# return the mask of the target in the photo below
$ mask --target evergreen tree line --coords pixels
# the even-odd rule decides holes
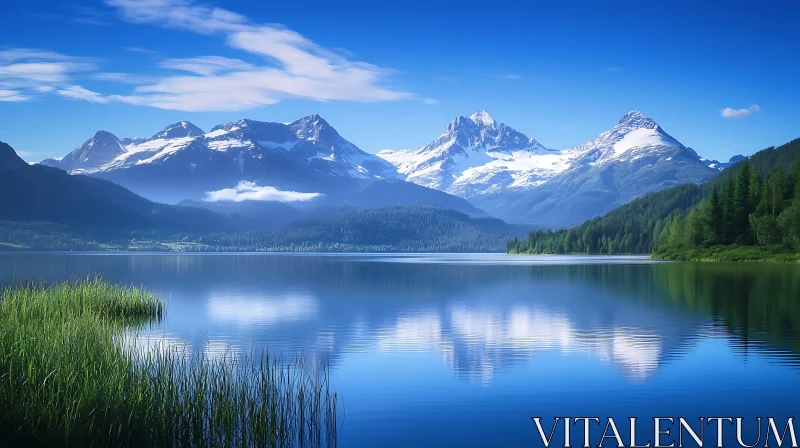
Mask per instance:
[[[783,246],[800,249],[800,154],[785,173],[779,165],[763,177],[751,163],[744,161],[735,176],[728,176],[721,188],[714,186],[709,197],[686,213],[676,212],[657,225],[653,251],[667,253],[682,250],[703,248],[716,245],[758,246]]]
[[[578,226],[568,229],[554,230],[538,230],[533,232],[525,239],[514,238],[508,242],[507,249],[508,253],[544,253],[553,254],[576,253],[599,254],[650,253],[652,246],[656,224],[666,218],[676,209],[684,210],[698,203],[703,197],[702,187],[692,184],[688,184],[648,194],[597,218],[592,219]]]
[[[725,244],[760,244],[765,245],[792,244],[792,226],[799,221],[794,213],[797,160],[800,156],[800,138],[781,146],[767,148],[730,167],[703,185],[683,185],[648,194],[606,214],[569,229],[533,231],[526,239],[515,238],[507,242],[508,253],[586,253],[603,254],[648,253],[665,250],[669,247],[691,248]],[[671,240],[675,243],[679,233],[688,240],[685,245],[675,246],[662,239],[662,234],[681,224],[682,219],[684,231],[678,232],[676,227]],[[712,199],[716,203],[713,220],[710,211]]]

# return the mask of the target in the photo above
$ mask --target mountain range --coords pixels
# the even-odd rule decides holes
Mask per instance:
[[[208,192],[230,188],[242,181],[296,192],[317,193],[319,197],[298,206],[385,206],[400,203],[429,203],[476,216],[494,216],[510,222],[545,227],[571,226],[615,208],[645,194],[684,183],[703,183],[730,164],[704,159],[664,131],[654,120],[635,110],[623,116],[615,126],[590,141],[566,150],[550,149],[534,139],[492,118],[486,111],[480,110],[468,117],[456,117],[436,140],[417,150],[383,150],[373,156],[342,137],[326,120],[314,114],[287,124],[241,120],[217,126],[207,133],[187,121],[176,123],[147,138],[121,138],[102,130],[63,158],[43,160],[42,164],[113,181],[149,199],[173,203],[185,200],[202,200]]]
[[[345,139],[319,115],[311,115],[290,123],[271,123],[248,120],[241,120],[217,126],[207,133],[186,121],[169,126],[148,138],[120,138],[106,131],[100,131],[61,159],[46,159],[42,164],[63,169],[73,174],[87,174],[113,181],[151,199],[167,202],[202,198],[206,192],[232,187],[242,180],[286,190],[334,194],[350,191],[376,180],[398,178],[393,166],[382,159],[363,151]]]
[[[548,149],[537,141],[495,120],[482,109],[472,115],[454,119],[438,139],[418,150],[382,150],[378,155],[393,164],[408,181],[434,188],[465,198],[492,215],[509,221],[531,223],[541,227],[567,227],[604,213],[645,194],[680,184],[705,182],[738,158],[733,158],[727,163],[704,159],[664,131],[653,119],[637,111],[628,112],[609,130],[598,135],[595,139],[565,150]]]
[[[333,207],[322,205],[310,210],[297,208],[278,201],[183,201],[177,206],[150,201],[110,181],[81,174],[69,174],[63,170],[39,164],[27,164],[9,145],[0,142],[0,190],[6,194],[0,195],[0,249],[77,250],[215,250],[238,251],[246,250],[405,251],[502,251],[509,237],[524,235],[531,228],[509,225],[498,219],[488,217],[464,199],[400,180],[378,180],[352,193],[346,205]]]

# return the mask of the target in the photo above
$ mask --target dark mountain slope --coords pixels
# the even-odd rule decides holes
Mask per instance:
[[[10,145],[0,142],[0,220],[50,222],[78,228],[88,227],[101,228],[111,231],[142,230],[159,230],[189,232],[206,232],[224,230],[229,227],[224,217],[208,211],[194,208],[170,206],[149,201],[111,182],[80,175],[70,175],[60,169],[39,165],[29,165],[20,159]]]

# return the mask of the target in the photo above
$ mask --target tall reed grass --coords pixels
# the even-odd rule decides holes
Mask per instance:
[[[0,428],[7,443],[28,446],[152,446],[157,447],[336,446],[337,395],[330,390],[326,368],[307,368],[301,359],[286,364],[264,352],[237,358],[207,359],[199,352],[188,356],[172,350],[157,350],[139,345],[132,328],[162,316],[163,305],[159,298],[141,289],[113,285],[96,278],[50,286],[28,284],[4,288],[0,294]]]

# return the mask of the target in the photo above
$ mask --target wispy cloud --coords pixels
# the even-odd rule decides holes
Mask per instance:
[[[229,58],[218,56],[203,56],[201,57],[178,59],[168,59],[161,62],[160,66],[164,68],[188,72],[199,75],[208,76],[224,72],[241,71],[247,71],[255,69],[253,65],[238,59]]]
[[[110,100],[99,93],[87,89],[79,85],[74,85],[67,88],[58,90],[57,93],[63,96],[71,99],[80,100],[97,103],[106,103]]]
[[[617,72],[622,70],[621,68],[617,67],[607,67],[609,68],[604,68],[604,71],[613,72]]]
[[[0,102],[19,102],[26,101],[30,99],[30,97],[23,94],[16,90],[0,89]]]
[[[319,193],[309,193],[279,190],[270,186],[258,186],[255,182],[245,181],[241,181],[233,188],[223,189],[215,191],[207,192],[204,200],[210,202],[227,201],[240,202],[249,200],[262,201],[296,202],[301,201],[308,201],[323,195]]]
[[[154,76],[129,73],[113,72],[101,72],[90,75],[91,79],[102,81],[114,82],[123,84],[136,85],[149,84],[154,82],[158,79]]]
[[[159,54],[159,52],[155,50],[148,49],[140,47],[132,46],[127,46],[122,49],[131,52],[146,54]]]
[[[434,99],[430,98],[424,98],[420,101],[424,104],[429,105],[433,105],[438,104],[438,101]]]
[[[394,71],[352,59],[320,46],[296,32],[273,25],[255,24],[244,16],[225,9],[195,4],[187,0],[106,0],[107,4],[117,9],[124,20],[134,23],[155,25],[207,35],[218,35],[224,39],[228,46],[258,59],[259,63],[249,63],[236,59],[214,56],[165,60],[160,67],[187,73],[167,75],[156,82],[136,87],[131,94],[110,96],[114,100],[166,109],[193,111],[245,110],[291,98],[302,98],[320,101],[351,101],[368,102],[387,101],[416,98],[412,93],[385,85],[386,80]]]
[[[430,105],[433,101],[390,85],[389,80],[395,71],[355,60],[350,54],[325,48],[297,33],[279,26],[254,23],[247,17],[225,9],[197,4],[190,0],[104,0],[113,9],[109,11],[76,5],[72,14],[79,20],[101,24],[120,19],[135,24],[152,25],[217,37],[246,59],[215,55],[162,59],[155,66],[145,67],[136,73],[98,72],[95,60],[72,57],[51,51],[31,49],[9,49],[0,51],[0,101],[26,101],[51,92],[68,98],[98,103],[121,102],[165,109],[189,111],[240,111],[295,98],[322,101],[376,102],[415,99]],[[88,81],[114,82],[130,86],[128,91],[110,91],[85,83]],[[159,56],[158,52],[136,46],[123,48],[128,51]],[[77,72],[91,72],[80,76]]]
[[[22,48],[11,48],[0,51],[0,89],[3,93],[0,97],[2,101],[27,101],[42,93],[47,93],[66,86],[77,72],[82,72],[94,69],[94,62],[90,59],[73,57],[46,50]]]
[[[721,110],[721,116],[725,118],[741,118],[749,116],[752,113],[760,111],[760,106],[756,104],[752,104],[747,108],[735,109],[728,107]]]

